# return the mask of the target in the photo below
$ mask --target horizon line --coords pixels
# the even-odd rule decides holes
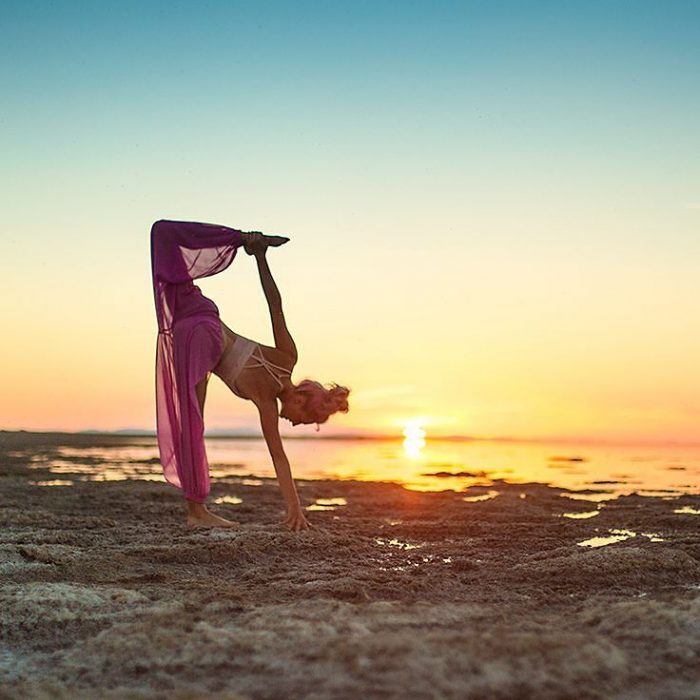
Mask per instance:
[[[534,436],[530,437],[504,436],[437,435],[425,437],[426,442],[486,442],[540,444],[567,444],[613,446],[667,446],[700,447],[700,441],[692,441],[673,439],[635,440],[627,438],[607,438],[564,436]],[[54,430],[0,429],[0,434],[61,435],[79,435],[158,438],[155,431],[138,429],[104,430],[86,429],[73,431],[63,430]],[[319,436],[311,435],[282,435],[283,439],[296,440],[396,441],[401,443],[406,439],[403,435],[374,433],[376,434],[336,433]],[[262,434],[250,431],[242,432],[215,430],[204,435],[205,439],[264,440]]]

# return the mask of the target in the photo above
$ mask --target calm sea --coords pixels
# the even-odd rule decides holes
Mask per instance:
[[[580,497],[600,501],[635,492],[645,495],[670,496],[685,493],[700,493],[700,446],[614,446],[474,441],[429,441],[329,440],[286,440],[285,447],[295,478],[316,479],[321,478],[393,481],[415,490],[463,490],[472,486],[492,486],[503,480],[513,483],[539,482],[569,489],[594,491]],[[155,438],[127,438],[131,446],[90,448],[60,447],[58,456],[36,466],[49,466],[56,477],[69,472],[91,480],[136,479],[163,480]],[[208,438],[206,442],[212,476],[274,477],[275,473],[265,442],[261,439]]]

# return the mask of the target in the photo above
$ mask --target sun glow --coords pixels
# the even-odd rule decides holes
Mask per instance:
[[[414,419],[405,422],[403,431],[404,439],[403,445],[406,455],[411,458],[418,458],[426,444],[426,432],[423,427],[424,421],[421,419]]]

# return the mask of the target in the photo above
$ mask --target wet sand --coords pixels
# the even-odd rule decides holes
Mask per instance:
[[[152,481],[82,481],[79,474],[61,473],[70,486],[41,486],[34,483],[58,479],[47,468],[29,468],[32,455],[50,459],[58,444],[128,444],[127,437],[73,436],[0,433],[0,627],[0,698],[312,698],[617,698],[621,700],[700,698],[700,513],[700,495],[668,499],[635,495],[617,498],[601,508],[577,494],[539,484],[497,484],[460,492],[420,493],[390,483],[296,480],[314,529],[294,535],[280,525],[284,512],[275,480],[228,477],[213,481],[212,500],[227,497],[236,502],[211,506],[215,512],[242,522],[236,530],[187,531],[182,498],[172,486]],[[602,547],[580,546],[578,542],[615,536],[627,538]],[[347,505],[335,505],[319,499],[344,499]],[[474,499],[496,489],[496,498]]]

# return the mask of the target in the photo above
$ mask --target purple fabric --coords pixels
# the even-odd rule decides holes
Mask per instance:
[[[204,442],[204,426],[194,386],[218,363],[223,351],[224,340],[217,305],[205,296],[192,280],[220,273],[230,265],[243,241],[242,231],[218,225],[161,220],[154,223],[151,230],[151,252],[152,274],[158,329],[156,360],[156,405],[157,435],[161,461],[166,481],[184,491],[185,498],[204,503],[209,492],[209,474]]]

